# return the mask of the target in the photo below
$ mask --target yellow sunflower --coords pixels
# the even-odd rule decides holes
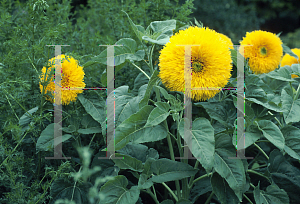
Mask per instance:
[[[228,44],[229,48],[234,49],[233,46],[233,44],[230,38],[225,35],[221,33],[219,33],[220,37]]]
[[[296,48],[290,50],[294,51],[292,52],[298,56],[298,59],[297,59],[294,57],[293,57],[286,53],[282,59],[281,62],[281,67],[286,66],[286,65],[291,66],[293,64],[297,64],[299,63],[300,55],[300,49]]]
[[[208,28],[190,27],[185,30],[181,30],[170,38],[170,42],[168,42],[160,52],[159,61],[159,65],[160,71],[159,76],[161,79],[163,84],[172,91],[177,91],[184,92],[185,88],[184,72],[185,64],[185,46],[176,46],[179,45],[201,45],[199,46],[192,46],[191,57],[192,79],[191,84],[191,88],[217,88],[222,89],[228,82],[231,76],[232,63],[230,52],[228,48],[228,44],[220,34],[215,31]],[[191,98],[195,101],[203,101],[215,96],[221,90],[191,90]]]
[[[259,31],[248,32],[240,43],[242,45],[253,45],[251,46],[244,46],[244,53],[239,52],[246,58],[249,58],[249,64],[250,68],[255,74],[259,74],[271,72],[277,68],[280,62],[281,58],[283,54],[282,42],[279,37],[272,33],[264,31],[258,30]]]
[[[83,67],[82,67],[78,65],[78,61],[73,58],[74,57],[66,56],[62,54],[61,57],[61,64],[62,68],[61,83],[62,88],[83,88],[85,87],[84,78],[85,72],[84,74]],[[67,105],[72,101],[76,101],[76,98],[78,94],[83,92],[83,90],[61,90],[61,95],[62,99],[61,101],[63,105]],[[40,79],[40,87],[41,93],[43,89],[43,85],[41,85],[41,81],[42,82],[48,78],[49,74],[52,69],[55,69],[55,57],[51,59],[50,59],[48,65],[49,63],[49,67],[47,71],[46,78],[45,75],[46,71],[46,67],[43,67],[42,72]],[[54,103],[53,97],[54,99],[55,84],[53,78],[55,77],[51,76],[51,78],[50,82],[45,88],[44,94],[49,94],[53,96],[51,97],[50,97],[46,95],[46,99]]]

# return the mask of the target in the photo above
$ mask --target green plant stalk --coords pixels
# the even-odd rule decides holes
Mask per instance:
[[[271,182],[268,177],[260,173],[250,169],[248,170],[247,171],[247,172],[255,174],[265,178],[271,183]]]
[[[178,202],[178,198],[174,193],[169,187],[168,185],[163,182],[162,181],[162,185],[164,185],[164,187],[168,190],[175,200],[177,202]],[[179,193],[179,195],[180,195],[180,194]]]
[[[156,197],[151,191],[152,190],[146,189],[148,190],[142,190],[142,191],[147,193],[152,197],[156,204],[159,204],[159,202]]]
[[[182,197],[186,199],[188,199],[189,188],[188,187],[188,180],[189,179],[185,178],[183,179],[182,180]],[[179,122],[178,120],[176,121],[177,125],[177,139],[176,141],[178,146],[180,157],[183,157],[184,155],[182,148],[181,139],[180,135],[178,129],[179,131]],[[188,163],[188,160],[186,159],[181,159],[181,162],[186,163]]]
[[[280,126],[280,127],[284,127],[283,126],[277,118],[275,115],[274,118],[278,123]],[[275,114],[272,114],[269,110],[268,112],[269,114],[273,116]]]
[[[151,78],[139,67],[132,62],[129,62],[138,69],[149,79]]]
[[[196,176],[192,176],[189,182],[188,187],[189,193],[187,194],[189,194],[192,187],[192,182],[193,184],[194,178]],[[199,163],[198,159],[195,164],[194,169],[197,169],[199,164]]]
[[[214,194],[214,192],[211,192],[211,193],[207,199],[205,203],[205,204],[209,204],[209,203],[212,198]]]
[[[250,204],[254,204],[253,203],[244,193],[243,196],[247,199]]]
[[[299,84],[297,89],[296,94],[294,98],[294,100],[297,100],[299,96],[300,92],[300,84]]]
[[[263,154],[269,161],[269,158],[267,154],[255,143],[253,143]]]
[[[5,97],[6,97],[11,108],[14,114],[18,120],[19,122],[19,118],[15,112],[12,106],[12,104],[11,104],[9,99],[5,93]]]
[[[189,187],[190,188],[192,188],[193,185],[200,180],[209,176],[213,174],[213,172],[206,174],[200,177],[199,177],[193,181]]]
[[[175,161],[174,151],[173,148],[171,138],[169,132],[167,135],[167,140],[169,148],[171,160]],[[178,180],[175,181],[175,183],[178,197],[180,200],[181,196],[180,185]],[[166,127],[168,131],[168,126],[166,120],[164,122],[165,127],[166,125]]]

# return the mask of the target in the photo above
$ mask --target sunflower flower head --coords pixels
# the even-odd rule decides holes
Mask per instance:
[[[70,88],[70,90],[65,90],[61,90],[61,103],[64,105],[68,105],[71,101],[75,101],[78,94],[83,92],[83,90],[71,90],[73,88],[85,88],[84,78],[84,74],[83,67],[79,66],[78,61],[72,57],[61,54],[61,65],[62,69],[61,74],[61,88]],[[54,76],[49,73],[55,69],[55,57],[49,60],[48,64],[50,68],[43,67],[41,76],[40,77],[40,82],[39,86],[42,94],[43,90],[47,100],[54,103],[54,97],[55,85]],[[48,80],[48,77],[51,77],[50,81],[46,87],[41,84]],[[47,74],[45,73],[47,69]]]
[[[225,43],[227,43],[230,49],[234,49],[233,46],[233,44],[230,38],[225,35],[221,33],[219,33],[219,34],[221,38],[221,39],[225,41]]]
[[[245,58],[249,58],[249,64],[250,68],[255,74],[259,74],[271,72],[277,68],[280,62],[281,58],[283,54],[282,42],[279,37],[272,33],[265,31],[257,30],[259,31],[247,32],[246,37],[239,43],[246,46],[243,46],[244,50],[243,54],[240,47],[240,52]]]
[[[181,30],[170,38],[170,40],[160,52],[159,61],[159,65],[160,71],[159,76],[161,79],[163,84],[172,91],[176,91],[185,92],[185,54],[190,54],[185,52],[185,46],[177,46],[180,45],[192,45],[191,50],[191,62],[190,67],[192,72],[191,89],[192,87],[191,98],[195,101],[203,101],[214,97],[228,82],[231,76],[232,64],[228,41],[224,40],[218,32],[205,27],[200,28],[198,27],[190,27],[185,30]],[[208,89],[206,88],[214,88],[218,90]]]
[[[300,49],[296,48],[290,50],[294,51],[292,52],[298,56],[298,59],[294,58],[296,57],[290,56],[290,55],[286,53],[282,59],[281,61],[281,65],[280,66],[282,67],[287,65],[290,66],[293,64],[297,64],[300,63],[299,61],[300,57]]]

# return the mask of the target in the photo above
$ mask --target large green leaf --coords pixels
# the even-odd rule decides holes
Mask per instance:
[[[51,124],[49,124],[42,132],[40,136],[37,141],[36,146],[36,150],[39,151],[52,151],[54,148],[54,127],[60,128],[59,127],[57,124],[53,123]],[[72,135],[66,134],[64,135],[62,135],[62,143],[73,137]]]
[[[19,121],[19,125],[21,126],[24,125],[28,125],[31,121],[33,118],[28,114],[32,114],[31,115],[37,111],[39,107],[37,107],[39,106],[35,107],[29,110],[24,114],[20,117]]]
[[[197,173],[197,170],[195,169],[191,166],[185,163],[174,161],[164,158],[152,162],[151,166],[151,170],[154,174],[151,179],[154,182],[159,183],[177,180],[193,176]]]
[[[80,128],[77,132],[81,134],[88,134],[101,133],[101,128],[97,127],[90,127],[92,128],[81,129]]]
[[[142,172],[143,170],[143,166],[142,162],[137,159],[127,155],[116,153],[115,156],[118,157],[123,157],[123,159],[113,159],[113,160],[117,166],[121,169],[129,169],[135,171]]]
[[[135,79],[134,83],[134,87],[131,93],[135,95],[138,93],[139,88],[143,85],[148,84],[149,80],[143,73],[139,73],[137,77]],[[146,70],[146,72],[148,76],[150,75]]]
[[[140,61],[144,58],[143,54],[146,54],[142,51],[140,51],[136,52],[137,46],[136,41],[130,38],[122,38],[116,42],[116,45],[123,45],[121,46],[115,46],[114,49],[114,66],[116,66],[120,65],[125,62],[126,58],[128,60],[133,60]],[[103,51],[97,56],[91,59],[94,61],[107,65],[107,49],[106,49]]]
[[[290,86],[286,86],[282,91],[281,97],[282,105],[282,109],[285,111],[283,112],[284,118],[287,124],[291,122],[299,122],[300,120],[300,113],[299,115],[300,107],[300,99],[294,99],[294,95],[293,91]]]
[[[300,170],[289,163],[282,154],[279,150],[275,149],[271,153],[269,157],[268,167],[268,171],[270,172],[272,180],[277,184],[279,188],[283,189],[288,195],[290,199],[290,203],[299,203],[300,181]]]
[[[283,44],[282,45],[283,51],[291,56],[296,58],[297,60],[298,58],[298,56],[287,46]]]
[[[229,149],[217,148],[215,154],[215,163],[214,167],[216,171],[219,175],[225,179],[230,187],[234,192],[241,202],[243,193],[246,184],[246,180],[245,171],[243,163],[240,159],[231,159],[228,157],[236,157],[236,152],[234,148]]]
[[[234,104],[230,104],[221,102],[199,102],[194,104],[197,106],[203,106],[208,114],[209,114],[210,118],[212,118],[218,121],[226,127],[231,128],[232,128],[234,121],[236,118],[236,109],[234,106]]]
[[[138,91],[138,95],[136,96],[130,93],[128,93],[128,86],[122,86],[115,89],[114,93],[112,92],[108,97],[110,98],[115,97],[115,113],[111,112],[112,113],[108,113],[108,117],[114,117],[115,115],[115,121],[116,127],[131,116],[133,114],[137,113],[139,109],[139,104],[140,102],[143,98],[144,97],[147,85],[146,84],[142,86],[141,86]]]
[[[152,35],[143,36],[142,39],[154,43],[161,45],[165,45],[168,41],[169,42],[170,37],[173,35],[173,30],[176,29],[176,20],[166,20],[164,21],[157,21],[151,22],[147,29],[145,30],[148,32],[150,31],[150,27],[152,29],[153,33]]]
[[[163,122],[170,114],[169,112],[158,107],[154,108],[151,112],[149,116],[146,124],[145,127],[148,127],[155,126]]]
[[[138,185],[138,189],[146,189],[150,188],[153,184],[152,180],[150,179],[148,179],[148,175],[142,173],[139,178]]]
[[[247,127],[245,131],[245,137],[242,136],[238,139],[242,140],[242,144],[243,143],[246,145],[241,148],[237,147],[237,143],[238,143],[237,139],[237,135],[233,135],[232,139],[232,143],[238,150],[241,149],[245,149],[250,146],[263,136],[262,132],[254,125],[251,125]]]
[[[150,79],[145,93],[144,98],[140,101],[139,106],[140,109],[144,106],[148,104],[148,101],[150,97],[151,91],[156,82],[159,78],[158,77],[159,72],[156,70],[155,70],[152,75]]]
[[[273,144],[278,148],[281,150],[283,149],[285,144],[285,140],[280,130],[277,125],[276,125],[272,122],[268,120],[260,120],[258,123],[256,122],[257,125],[259,130],[262,131],[263,135]]]
[[[196,182],[191,190],[189,197],[190,201],[191,199],[192,203],[195,203],[197,201],[198,197],[212,190],[211,182],[209,177],[205,177],[198,182]]]
[[[59,178],[55,180],[54,180],[51,186],[50,194],[53,199],[50,203],[50,204],[54,204],[56,200],[61,199],[67,199],[73,201],[77,204],[84,204],[89,203],[87,195],[88,195],[88,191],[91,186],[92,188],[92,183],[82,183],[82,184],[78,182],[70,181],[67,179]]]
[[[285,67],[280,67],[280,69],[275,70],[266,74],[266,76],[270,77],[271,78],[277,79],[278,80],[291,82],[295,81],[295,80],[291,78],[290,73]]]
[[[276,184],[269,185],[266,189],[266,191],[260,190],[260,184],[257,185],[259,186],[256,186],[253,192],[254,193],[254,197],[256,204],[289,204],[289,198],[287,194],[284,190],[279,188]]]
[[[105,101],[97,101],[93,99],[87,99],[82,96],[84,95],[78,95],[78,98],[81,103],[85,109],[88,114],[95,120],[100,124],[101,124],[102,132],[103,135],[106,135],[106,118],[105,105],[106,107]]]
[[[126,12],[122,10],[127,16],[132,29],[133,29],[133,30],[140,41],[142,42],[142,36],[146,35],[145,32],[145,31],[144,27],[143,27],[139,25],[135,25],[129,16]]]
[[[162,125],[153,126],[149,127],[145,127],[148,117],[150,113],[153,109],[155,107],[148,105],[146,105],[136,113],[132,115],[118,126],[115,131],[115,150],[118,150],[122,148],[127,144],[130,142],[136,143],[140,143],[157,141],[163,139],[167,136],[167,132],[166,128]]]
[[[145,163],[148,158],[152,158],[157,159],[159,158],[159,154],[158,153],[155,149],[151,148],[148,149],[148,147],[144,145],[140,144],[136,144],[128,143],[125,147],[117,151],[119,153],[130,156],[139,160],[143,163]]]
[[[239,203],[239,199],[238,198],[235,194],[233,190],[229,187],[228,183],[219,175],[216,173],[215,172],[211,178],[211,184],[213,191],[221,203],[222,204],[235,204]]]
[[[284,150],[292,157],[298,160],[300,160],[300,129],[294,126],[286,126],[282,128],[281,131],[285,139],[285,143]]]
[[[214,164],[214,152],[215,148],[214,129],[208,120],[204,118],[198,118],[192,122],[192,129],[190,132],[192,147],[189,147],[192,153],[199,161],[206,170],[210,171],[212,168]],[[188,119],[183,120],[183,118],[180,122],[179,127],[179,132],[182,138],[184,138],[184,123],[187,122],[189,123]]]
[[[114,177],[114,179],[105,183],[102,187],[101,186],[100,192],[104,197],[104,199],[101,199],[100,202],[102,204],[134,204],[138,201],[140,191],[139,190],[137,186],[132,186],[129,190],[126,188],[128,184],[128,181],[126,177],[122,175],[121,175]]]

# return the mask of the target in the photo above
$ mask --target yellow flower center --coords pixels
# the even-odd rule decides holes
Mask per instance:
[[[200,72],[201,71],[203,67],[203,63],[202,63],[198,61],[194,61],[193,63],[192,61],[192,70],[195,72]]]
[[[267,49],[265,47],[261,47],[260,50],[261,55],[266,56],[267,54]]]

